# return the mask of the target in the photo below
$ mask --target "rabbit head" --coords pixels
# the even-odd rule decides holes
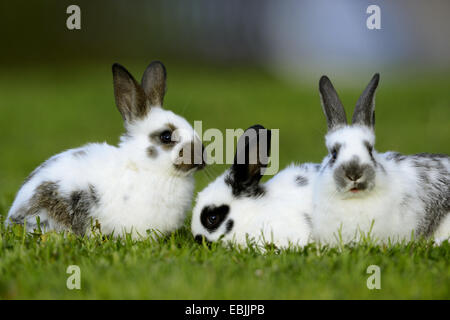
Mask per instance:
[[[375,74],[366,88],[357,101],[352,120],[352,124],[348,126],[345,110],[329,78],[324,76],[320,79],[319,88],[322,107],[327,120],[328,132],[325,137],[326,146],[329,153],[322,162],[321,177],[326,180],[324,184],[331,193],[339,194],[343,197],[360,197],[371,191],[376,185],[376,174],[378,166],[376,152],[374,151],[375,137],[374,129],[375,123],[375,93],[379,80],[379,74]]]
[[[252,219],[252,215],[255,204],[255,200],[265,192],[264,188],[260,183],[265,168],[267,167],[270,149],[271,132],[260,125],[256,125],[247,129],[239,139],[233,165],[214,181],[198,194],[196,204],[193,210],[192,223],[192,233],[197,241],[202,241],[203,236],[207,241],[232,240],[236,229],[245,229],[244,225]]]
[[[183,118],[170,111],[162,109],[166,88],[166,69],[160,61],[153,61],[145,71],[140,85],[123,66],[116,64],[112,65],[115,99],[117,107],[124,121],[126,132],[121,138],[120,148],[129,149],[129,155],[138,158],[140,165],[147,164],[148,167],[157,167],[159,172],[167,172],[178,175],[186,175],[204,167],[203,154],[203,146],[200,139],[190,124]]]

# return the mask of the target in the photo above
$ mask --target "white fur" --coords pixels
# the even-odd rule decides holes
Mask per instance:
[[[301,166],[291,165],[263,184],[265,191],[264,195],[257,197],[234,197],[230,186],[225,183],[225,178],[229,172],[228,170],[198,194],[192,217],[192,232],[194,236],[203,235],[208,241],[218,241],[231,242],[246,247],[248,239],[252,241],[261,247],[270,242],[279,248],[286,248],[290,246],[303,246],[307,244],[310,238],[310,228],[308,220],[305,215],[310,216],[312,208],[312,184],[316,175],[316,166],[312,164],[305,164]],[[202,209],[206,206],[220,206],[225,205],[230,206],[230,211],[224,223],[215,232],[210,232],[201,224],[200,217]],[[299,186],[294,179],[300,175],[306,177],[309,182],[306,186]],[[234,223],[231,232],[225,234],[226,222],[231,218]]]
[[[338,191],[333,176],[334,169],[342,163],[357,155],[363,163],[370,163],[370,157],[362,141],[366,140],[373,144],[376,140],[373,133],[369,128],[355,125],[342,127],[332,131],[326,136],[326,144],[329,149],[337,142],[342,145],[337,160],[331,169],[328,165],[331,156],[326,156],[322,163],[321,173],[317,177],[314,189],[313,204],[314,208],[312,217],[313,233],[313,238],[323,243],[336,244],[340,235],[344,244],[361,238],[361,232],[367,235],[371,229],[371,239],[383,242],[395,242],[403,240],[410,240],[419,223],[425,216],[425,208],[421,197],[425,196],[422,187],[418,182],[418,173],[411,160],[406,160],[399,163],[389,159],[390,153],[379,154],[373,150],[373,157],[384,169],[379,166],[376,169],[375,184],[372,190],[361,191],[355,194],[348,191]],[[436,233],[440,239],[448,238],[450,234],[450,229],[449,214],[441,224]],[[450,168],[447,160],[447,173]]]
[[[127,134],[122,137],[118,147],[102,144],[88,144],[80,148],[66,151],[53,157],[20,189],[8,214],[7,223],[28,203],[38,185],[45,181],[56,181],[60,187],[59,194],[67,197],[75,190],[85,190],[89,184],[94,185],[99,201],[98,205],[90,212],[91,219],[99,221],[103,234],[131,232],[134,237],[146,234],[146,230],[154,229],[164,234],[173,231],[182,225],[186,212],[190,209],[194,186],[192,171],[183,173],[175,169],[172,161],[178,153],[183,142],[198,139],[191,125],[184,119],[171,112],[158,107],[152,107],[148,115],[142,120],[127,124]],[[155,144],[149,138],[149,134],[164,127],[168,123],[175,125],[180,131],[180,142],[170,152]],[[39,213],[41,223],[47,222],[50,230],[60,230],[65,228],[49,218],[45,209]],[[156,149],[158,155],[154,158],[148,156],[147,149],[151,145]],[[79,150],[85,151],[85,155],[74,155]],[[37,217],[33,216],[27,219],[33,223]]]

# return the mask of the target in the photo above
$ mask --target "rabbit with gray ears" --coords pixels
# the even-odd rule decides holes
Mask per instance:
[[[166,70],[162,63],[156,61],[147,66],[140,85],[122,65],[114,64],[112,68],[115,100],[118,109],[123,118],[126,131],[121,137],[118,147],[102,143],[91,143],[79,148],[65,151],[52,157],[32,172],[20,189],[9,211],[6,223],[25,224],[30,231],[37,227],[38,216],[43,230],[70,230],[82,236],[89,231],[92,222],[99,223],[101,230],[104,234],[116,234],[131,233],[135,238],[151,229],[163,234],[174,231],[183,224],[186,212],[190,209],[194,186],[193,172],[204,167],[202,143],[192,127],[184,118],[162,108],[163,101],[166,90]]]
[[[409,240],[413,237],[434,237],[438,243],[450,237],[450,161],[448,155],[422,153],[408,156],[393,152],[379,153],[374,149],[375,141],[375,94],[379,81],[379,75],[375,74],[357,102],[351,125],[348,125],[344,108],[330,80],[324,75],[320,80],[319,87],[322,106],[328,125],[328,132],[325,137],[326,146],[330,153],[323,160],[314,188],[312,224],[314,239],[324,243],[336,244],[341,241],[345,243],[357,241],[364,235],[370,235],[373,240],[383,242]]]
[[[279,248],[286,248],[290,246],[302,246],[308,243],[310,236],[310,216],[312,208],[312,184],[319,168],[319,164],[305,164],[298,166],[292,165],[277,174],[265,183],[260,183],[264,170],[267,166],[270,150],[271,132],[258,124],[247,129],[239,139],[233,165],[214,181],[198,194],[197,199],[193,212],[191,229],[196,240],[200,242],[204,239],[209,242],[217,241],[230,242],[245,247],[251,242],[264,251],[265,245],[272,244]]]

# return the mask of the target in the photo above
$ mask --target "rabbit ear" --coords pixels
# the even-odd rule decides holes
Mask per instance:
[[[357,101],[352,120],[352,124],[358,124],[367,126],[374,129],[375,123],[375,93],[378,86],[379,80],[379,75],[377,72],[372,78],[368,85]]]
[[[112,67],[115,99],[117,107],[123,118],[127,122],[131,122],[135,120],[144,118],[147,114],[150,108],[150,106],[146,94],[142,88],[128,71],[124,67],[117,63],[114,63]]]
[[[326,76],[322,76],[319,82],[319,89],[322,107],[327,120],[328,131],[337,126],[342,125],[347,125],[347,120],[345,110],[339,98],[337,93],[328,77]]]
[[[163,64],[159,61],[153,61],[146,69],[143,75],[142,80],[142,86],[152,106],[162,106],[164,97],[166,92],[166,76],[167,78],[166,70]]]
[[[270,153],[271,131],[266,129],[260,125],[254,125],[246,130],[239,140],[237,146],[234,162],[231,169],[228,181],[227,181],[232,187],[234,196],[244,194],[252,196],[258,195],[262,193],[262,188],[259,187],[259,182],[262,178],[264,169],[267,167]]]

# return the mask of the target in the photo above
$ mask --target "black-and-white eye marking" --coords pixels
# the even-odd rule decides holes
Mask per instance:
[[[223,205],[219,206],[208,206],[204,207],[201,213],[200,218],[202,225],[211,233],[218,229],[225,220],[228,214],[230,209],[228,205]]]
[[[226,234],[230,233],[234,225],[234,221],[231,219],[229,219],[226,224]]]
[[[161,132],[159,138],[161,142],[161,143],[165,144],[169,144],[173,143],[172,138],[172,131],[168,130],[164,130],[166,131]]]
[[[339,151],[341,147],[341,144],[337,143],[330,149],[331,161],[330,159],[330,164],[332,164],[336,161]]]
[[[364,141],[364,144],[367,149],[367,150],[372,161],[376,166],[376,162],[373,156],[373,147],[374,149],[373,145],[371,145],[368,141]]]
[[[150,134],[150,140],[155,144],[162,146],[162,148],[168,150],[172,149],[174,145],[178,142],[178,139],[174,133],[177,129],[173,124],[169,123],[163,128]]]

